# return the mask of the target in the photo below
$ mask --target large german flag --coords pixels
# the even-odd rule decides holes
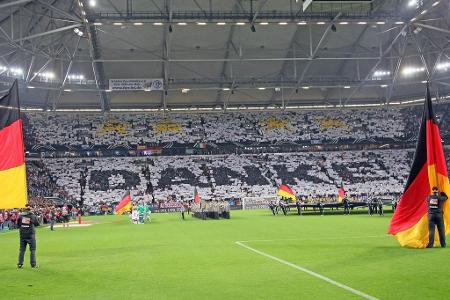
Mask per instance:
[[[131,198],[130,191],[127,191],[123,197],[122,198],[122,199],[116,207],[115,209],[115,213],[118,215],[121,215],[125,213],[130,211],[132,207],[132,202]]]
[[[283,184],[279,186],[277,194],[282,197],[290,199],[293,201],[296,201],[297,199],[295,193],[289,186]]]
[[[428,85],[427,84],[426,98],[415,155],[408,180],[403,194],[391,221],[389,229],[389,233],[394,235],[402,246],[417,248],[425,248],[428,243],[429,234],[428,229],[427,197],[431,194],[432,187],[437,186],[440,191],[450,195],[450,188],[445,158],[442,145],[439,129],[435,119]],[[446,235],[450,232],[450,201],[446,201],[443,208]],[[436,235],[435,243],[438,243],[439,239],[438,235]]]
[[[22,126],[22,121],[20,118],[18,87],[17,81],[15,81],[8,93],[0,98],[0,209],[23,208],[27,202],[27,192],[23,137]]]

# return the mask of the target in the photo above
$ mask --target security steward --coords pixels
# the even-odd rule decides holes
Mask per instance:
[[[448,199],[447,195],[443,192],[439,193],[438,187],[432,187],[432,195],[428,196],[428,212],[429,234],[429,242],[427,248],[432,248],[434,245],[435,228],[437,225],[441,247],[446,248],[445,235],[445,230],[443,218],[443,211],[442,207],[444,202]]]
[[[20,235],[20,250],[19,257],[17,265],[19,269],[23,268],[24,256],[26,250],[26,246],[29,245],[30,253],[30,263],[32,268],[37,268],[38,266],[36,260],[36,249],[35,230],[35,226],[39,226],[39,222],[37,218],[31,211],[30,205],[26,204],[26,207],[20,215],[18,220],[18,224]]]

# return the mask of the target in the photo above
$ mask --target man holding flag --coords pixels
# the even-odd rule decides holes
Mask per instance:
[[[435,227],[437,226],[439,235],[439,240],[442,248],[446,248],[445,235],[445,231],[444,224],[442,207],[445,202],[448,198],[446,194],[444,193],[439,194],[438,187],[433,187],[433,194],[428,197],[428,212],[429,234],[429,242],[426,248],[432,248],[434,244],[435,231]]]
[[[401,246],[419,248],[432,247],[436,241],[434,236],[435,224],[438,225],[441,246],[445,246],[445,234],[450,233],[450,202],[444,200],[450,192],[450,188],[446,163],[439,130],[434,114],[428,85],[427,84],[426,99],[414,159],[404,192],[393,215],[388,232],[396,237]],[[432,189],[433,191],[433,196],[429,196]],[[438,191],[442,191],[440,197]]]
[[[338,192],[338,202],[343,204],[344,211],[344,215],[350,215],[349,202],[346,196],[346,192],[343,186],[343,185],[342,181],[339,189]]]
[[[20,251],[19,253],[18,268],[23,268],[24,256],[27,244],[30,250],[30,263],[33,268],[37,268],[36,257],[35,253],[36,251],[35,226],[40,226],[36,216],[31,211],[31,207],[28,205],[27,192],[25,158],[24,151],[22,121],[20,113],[19,94],[18,83],[16,79],[12,86],[6,94],[0,97],[0,210],[4,209],[25,208],[18,218],[17,223],[19,230]]]
[[[283,184],[279,186],[277,194],[281,196],[281,200],[277,200],[278,205],[281,209],[282,210],[284,215],[287,215],[286,205],[291,201],[295,203],[296,203],[297,199],[295,192],[288,186]]]

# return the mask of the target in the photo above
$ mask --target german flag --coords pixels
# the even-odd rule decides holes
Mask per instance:
[[[344,188],[342,182],[341,185],[338,191],[338,202],[342,202],[345,197],[346,192]]]
[[[201,203],[201,198],[198,192],[196,187],[195,186],[194,193],[194,203],[198,204]]]
[[[290,200],[296,201],[296,196],[294,192],[291,188],[286,185],[280,185],[277,194],[282,197],[292,199]]]
[[[450,195],[450,188],[445,158],[439,129],[434,114],[428,84],[427,86],[426,97],[415,155],[407,183],[396,210],[391,221],[388,232],[396,237],[396,238],[402,246],[417,248],[424,248],[428,245],[429,234],[428,225],[427,198],[431,193],[432,187],[437,186],[440,191]],[[445,230],[446,234],[450,233],[450,201],[446,201],[443,207],[444,215]],[[436,235],[435,244],[439,241],[438,235]]]
[[[6,95],[0,97],[0,209],[24,208],[27,201],[27,193],[26,174],[23,137],[22,124],[20,117],[18,90],[18,85],[16,80]]]
[[[129,212],[132,207],[132,203],[131,198],[130,191],[127,191],[120,202],[115,209],[115,213],[118,215],[121,215],[125,213],[125,212]]]

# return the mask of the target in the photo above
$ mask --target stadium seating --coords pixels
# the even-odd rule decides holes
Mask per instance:
[[[27,113],[27,119],[25,123],[26,145],[63,145],[67,146],[118,145],[134,145],[146,143],[158,144],[169,143],[183,144],[200,142],[213,143],[260,143],[267,142],[271,143],[295,141],[308,141],[320,143],[351,139],[356,140],[368,139],[372,140],[393,139],[405,139],[416,136],[422,106],[402,109],[367,109],[312,111],[258,112],[241,112],[196,114],[168,114],[164,118],[162,114],[116,113],[103,114],[51,113]],[[449,123],[446,117],[442,124],[444,134],[448,134]],[[449,107],[445,105],[437,106],[437,110],[442,116]]]
[[[92,205],[101,202],[113,203],[120,199],[125,190],[131,190],[136,199],[143,199],[148,186],[142,169],[146,164],[150,171],[150,180],[156,200],[165,201],[169,199],[192,199],[195,186],[203,197],[212,198],[270,196],[275,195],[276,186],[282,183],[289,185],[301,195],[310,196],[336,196],[338,186],[342,183],[349,193],[357,195],[368,194],[384,195],[401,193],[407,176],[412,155],[410,150],[379,150],[372,151],[328,152],[251,155],[191,156],[162,156],[153,158],[149,163],[143,157],[75,159],[66,158],[34,160],[28,162],[29,169],[33,170],[37,164],[46,170],[44,177],[52,178],[57,185],[53,187],[56,192],[66,190],[69,198],[78,198],[80,193],[79,178],[81,171],[87,168],[87,184],[84,198],[86,203]],[[31,183],[30,188],[36,194],[40,193],[35,187],[33,171],[29,175]]]
[[[211,198],[267,196],[275,194],[276,186],[282,183],[289,185],[301,195],[319,197],[336,195],[338,186],[342,183],[349,192],[356,195],[379,194],[398,194],[402,192],[413,156],[413,150],[382,150],[287,153],[243,155],[235,154],[196,156],[158,156],[148,160],[144,157],[62,158],[28,159],[28,172],[29,194],[34,200],[47,196],[57,196],[68,199],[78,199],[80,194],[79,178],[81,170],[88,170],[85,202],[91,205],[101,202],[111,203],[120,199],[125,190],[131,190],[136,199],[144,199],[146,193],[154,192],[155,199],[159,201],[173,201],[192,198],[194,187],[197,187],[202,197]],[[231,143],[256,143],[263,142],[273,144],[292,141],[316,141],[334,144],[338,140],[358,139],[379,140],[389,138],[394,145],[396,139],[413,141],[416,137],[422,106],[408,107],[410,108],[307,111],[189,114],[171,114],[164,117],[160,114],[116,113],[105,114],[51,113],[27,113],[24,123],[26,144],[37,152],[45,145],[70,147],[81,146],[89,149],[94,145],[127,145],[130,150],[141,144],[183,144],[206,143],[210,144]],[[442,136],[449,136],[450,123],[447,114],[448,104],[436,105]],[[150,184],[145,178],[142,168],[147,165],[150,171]]]

